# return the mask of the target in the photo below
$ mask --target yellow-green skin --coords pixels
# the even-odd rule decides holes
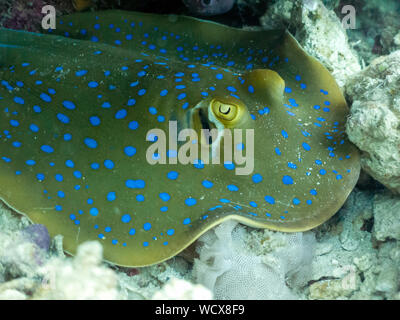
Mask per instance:
[[[328,71],[315,59],[306,53],[289,33],[281,30],[267,31],[245,31],[187,17],[159,16],[132,12],[107,11],[92,13],[81,13],[64,17],[53,33],[63,35],[68,32],[69,37],[36,34],[0,29],[0,80],[6,80],[8,85],[0,85],[0,130],[0,156],[13,160],[0,162],[0,198],[13,209],[27,216],[34,222],[46,225],[52,236],[62,233],[66,252],[75,253],[77,246],[84,241],[99,239],[103,245],[105,259],[123,266],[146,266],[163,261],[179,253],[206,231],[227,219],[235,219],[249,226],[289,232],[305,231],[322,224],[339,210],[356,183],[360,171],[358,150],[346,139],[344,131],[348,108],[339,87]],[[153,143],[145,140],[147,131],[158,127],[168,132],[168,120],[178,121],[178,129],[189,128],[196,122],[190,111],[200,104],[207,109],[213,99],[236,101],[237,97],[248,113],[256,117],[240,122],[240,128],[254,129],[254,172],[249,175],[237,175],[222,165],[205,165],[203,169],[181,164],[150,165],[146,159],[146,150]],[[127,188],[126,180],[145,180],[145,188]],[[97,140],[97,148],[89,148],[83,141],[88,137]],[[124,146],[135,146],[136,154],[128,157],[124,152]],[[128,114],[122,119],[115,119],[115,113],[124,108]],[[63,101],[72,101],[76,107],[73,111],[63,107]],[[108,170],[102,162],[110,158],[116,166]],[[94,127],[89,120],[93,116],[98,116],[102,123]],[[176,181],[166,177],[171,170],[180,173]],[[58,112],[66,115],[70,121],[64,124],[57,116]],[[44,145],[50,145],[55,151],[48,153],[40,149]],[[188,197],[198,201],[192,207],[184,203]],[[135,131],[129,128],[130,121],[137,121],[139,126]],[[116,199],[110,202],[106,196],[112,191],[116,193]],[[161,200],[160,193],[169,193],[169,201]],[[32,122],[40,128],[37,133],[29,129]],[[293,184],[285,184],[283,176],[292,177]],[[212,181],[213,187],[204,188],[203,180]],[[64,133],[72,134],[72,141],[64,141]],[[180,82],[174,82],[179,72],[185,73]],[[39,114],[33,110],[33,105],[40,105],[42,110]],[[66,167],[65,162],[73,159],[74,168]],[[98,170],[90,169],[93,162],[101,164]],[[146,198],[141,203],[135,199],[139,193]],[[93,206],[99,210],[96,216],[89,214]],[[137,75],[147,64],[146,76]],[[22,147],[13,147],[12,141],[21,141]],[[101,108],[105,100],[111,104],[111,108]],[[38,172],[46,175],[44,180],[37,180]],[[235,185],[239,191],[230,191],[227,185]],[[86,74],[77,77],[76,71],[87,70]],[[233,86],[236,90],[233,97],[227,86]],[[154,115],[148,111],[152,105],[158,112]],[[82,173],[81,179],[74,176],[75,169]],[[94,88],[87,85],[94,80],[99,85]],[[62,174],[63,182],[54,178],[55,174]],[[274,197],[274,205],[267,201],[266,196]],[[197,73],[198,81],[192,82],[192,73]],[[62,199],[57,195],[60,189],[66,194]],[[19,126],[9,124],[12,119],[18,120]],[[34,165],[26,165],[27,159],[36,161]],[[147,89],[144,95],[138,95],[139,89]],[[158,122],[158,115],[164,116],[166,121]],[[256,173],[262,176],[262,181],[253,178]],[[168,212],[159,211],[162,206],[168,206]],[[42,100],[45,92],[52,101]],[[288,166],[288,162],[297,165],[297,170]],[[186,86],[185,90],[175,88],[181,84]],[[266,106],[270,112],[259,114]],[[186,98],[177,98],[183,90]],[[135,105],[129,105],[129,99],[135,99]],[[55,94],[48,93],[48,88],[55,89]],[[163,96],[159,93],[166,89],[169,93]],[[298,106],[290,105],[293,98]],[[219,200],[228,198],[229,204]],[[309,194],[315,188],[317,195]],[[131,86],[138,79],[139,85]],[[311,150],[303,146],[305,141]],[[20,88],[17,81],[24,82]]]

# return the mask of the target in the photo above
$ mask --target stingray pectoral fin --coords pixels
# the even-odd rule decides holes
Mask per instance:
[[[253,90],[259,95],[259,99],[265,102],[266,101],[269,103],[282,103],[283,99],[283,95],[285,86],[285,82],[278,73],[272,70],[268,69],[257,69],[248,73],[245,77],[245,84],[254,88]]]

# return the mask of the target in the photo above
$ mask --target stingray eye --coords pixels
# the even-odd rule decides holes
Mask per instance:
[[[214,114],[222,123],[227,124],[233,124],[237,122],[239,120],[240,116],[240,107],[241,106],[230,103],[223,102],[218,100],[213,100],[211,103],[212,110]]]
[[[203,0],[201,1],[203,6],[207,6],[211,5],[212,1],[213,0]]]

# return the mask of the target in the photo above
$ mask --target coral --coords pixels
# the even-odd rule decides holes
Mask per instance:
[[[166,262],[151,266],[138,269],[138,271],[132,275],[128,272],[118,272],[118,277],[120,292],[119,298],[124,299],[151,299],[163,286],[166,283],[172,279],[180,279],[188,281],[193,281],[189,264],[182,258],[178,256],[171,259]]]
[[[14,1],[10,3],[4,3],[3,5],[5,10],[2,12],[7,12],[7,14],[2,15],[1,19],[3,27],[14,29],[21,29],[31,31],[39,31],[38,27],[44,15],[41,12],[42,8],[47,4],[42,0],[34,0],[27,3],[26,1]]]
[[[279,28],[288,28],[306,51],[324,64],[331,72],[340,86],[344,86],[346,78],[350,75],[360,71],[361,68],[357,57],[355,53],[349,45],[346,33],[341,22],[334,12],[327,9],[320,0],[285,0],[274,2],[260,19],[260,22],[263,27],[268,29]]]
[[[232,221],[227,221],[204,235],[198,240],[203,244],[198,248],[199,258],[194,261],[194,274],[196,281],[202,284],[213,292],[216,299],[295,299],[300,298],[293,289],[298,289],[308,281],[307,277],[310,273],[310,269],[314,239],[312,233],[306,234],[299,233],[287,234],[265,230],[253,230],[249,232],[247,228]],[[254,242],[255,238],[263,237],[263,243],[258,239]],[[290,287],[285,283],[289,283],[293,287]]]
[[[400,192],[400,150],[398,146],[400,142],[400,118],[399,114],[400,96],[400,71],[398,67],[400,63],[400,51],[396,51],[388,56],[378,58],[372,62],[370,66],[347,80],[346,93],[352,101],[351,115],[347,122],[346,130],[350,140],[362,150],[361,163],[364,170],[377,180],[393,191]]]
[[[117,284],[118,284],[116,272],[102,265],[102,246],[98,241],[84,243],[78,247],[77,253],[74,259],[65,259],[55,258],[49,261],[40,271],[44,276],[43,284],[36,292],[32,298],[36,299],[116,299],[118,296]]]
[[[208,300],[212,299],[212,295],[211,291],[207,289],[203,286],[199,284],[193,284],[190,282],[184,280],[173,278],[169,282],[165,284],[163,288],[155,293],[153,297],[154,300]]]
[[[12,213],[11,211],[1,204],[0,207],[0,225],[1,229],[0,234],[0,299],[24,299],[38,287],[39,283],[37,279],[37,271],[40,266],[44,265],[48,258],[47,244],[46,239],[46,229],[40,226],[34,225],[29,226],[29,221],[25,218]]]
[[[4,283],[0,283],[0,300],[5,299],[19,299],[17,300],[25,299],[41,285],[37,280],[33,278],[21,277],[22,278],[15,279]]]
[[[7,290],[2,291],[4,292],[0,292],[0,300],[24,300],[26,299],[26,295],[17,290],[9,289]]]
[[[48,4],[46,1],[40,0],[33,0],[29,1],[21,0],[16,0],[12,1],[6,0],[0,0],[0,27],[2,26],[8,28],[19,30],[24,30],[36,32],[40,31],[42,18],[44,17],[42,10],[43,7]],[[50,2],[55,8],[58,15],[63,14],[71,13],[73,10],[71,1],[58,0],[54,0]]]
[[[12,222],[17,218],[12,217],[8,210],[1,208],[2,214],[0,214],[0,221],[1,225],[5,225],[0,232],[0,269],[4,269],[4,272],[0,276],[0,280],[7,280],[19,277],[31,277],[35,275],[36,270],[39,265],[43,264],[46,258],[46,252],[29,237],[26,236],[28,231],[22,232],[17,230],[17,224],[13,227]],[[7,220],[12,224],[7,225]],[[8,218],[12,218],[9,221]]]
[[[27,240],[32,242],[38,246],[40,248],[46,251],[49,249],[51,240],[47,228],[43,225],[39,224],[35,224],[29,226],[22,230],[21,235]]]

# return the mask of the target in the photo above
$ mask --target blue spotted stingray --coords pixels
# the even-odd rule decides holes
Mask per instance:
[[[47,35],[0,29],[0,197],[6,204],[35,222],[45,224],[52,235],[63,234],[65,251],[73,253],[82,241],[98,239],[103,244],[105,259],[120,265],[143,266],[163,261],[179,253],[209,229],[227,219],[234,219],[250,226],[290,232],[309,230],[326,221],[340,208],[357,181],[360,169],[358,152],[346,137],[344,129],[348,108],[341,92],[332,76],[317,60],[305,53],[293,37],[285,30],[247,31],[187,17],[154,15],[119,11],[74,14],[60,18],[56,29]],[[175,121],[178,130],[190,128],[198,131],[206,128],[254,130],[254,170],[248,175],[237,175],[235,169],[240,165],[234,161],[208,165],[199,160],[186,164],[176,161],[177,148],[166,150],[167,164],[151,164],[146,157],[146,151],[158,141],[147,137],[148,130],[159,128],[168,132],[170,121]],[[203,139],[199,144],[204,148],[221,144],[224,140]],[[231,145],[245,152],[248,148],[247,140],[239,145]],[[161,157],[161,153],[153,152],[154,161]]]

